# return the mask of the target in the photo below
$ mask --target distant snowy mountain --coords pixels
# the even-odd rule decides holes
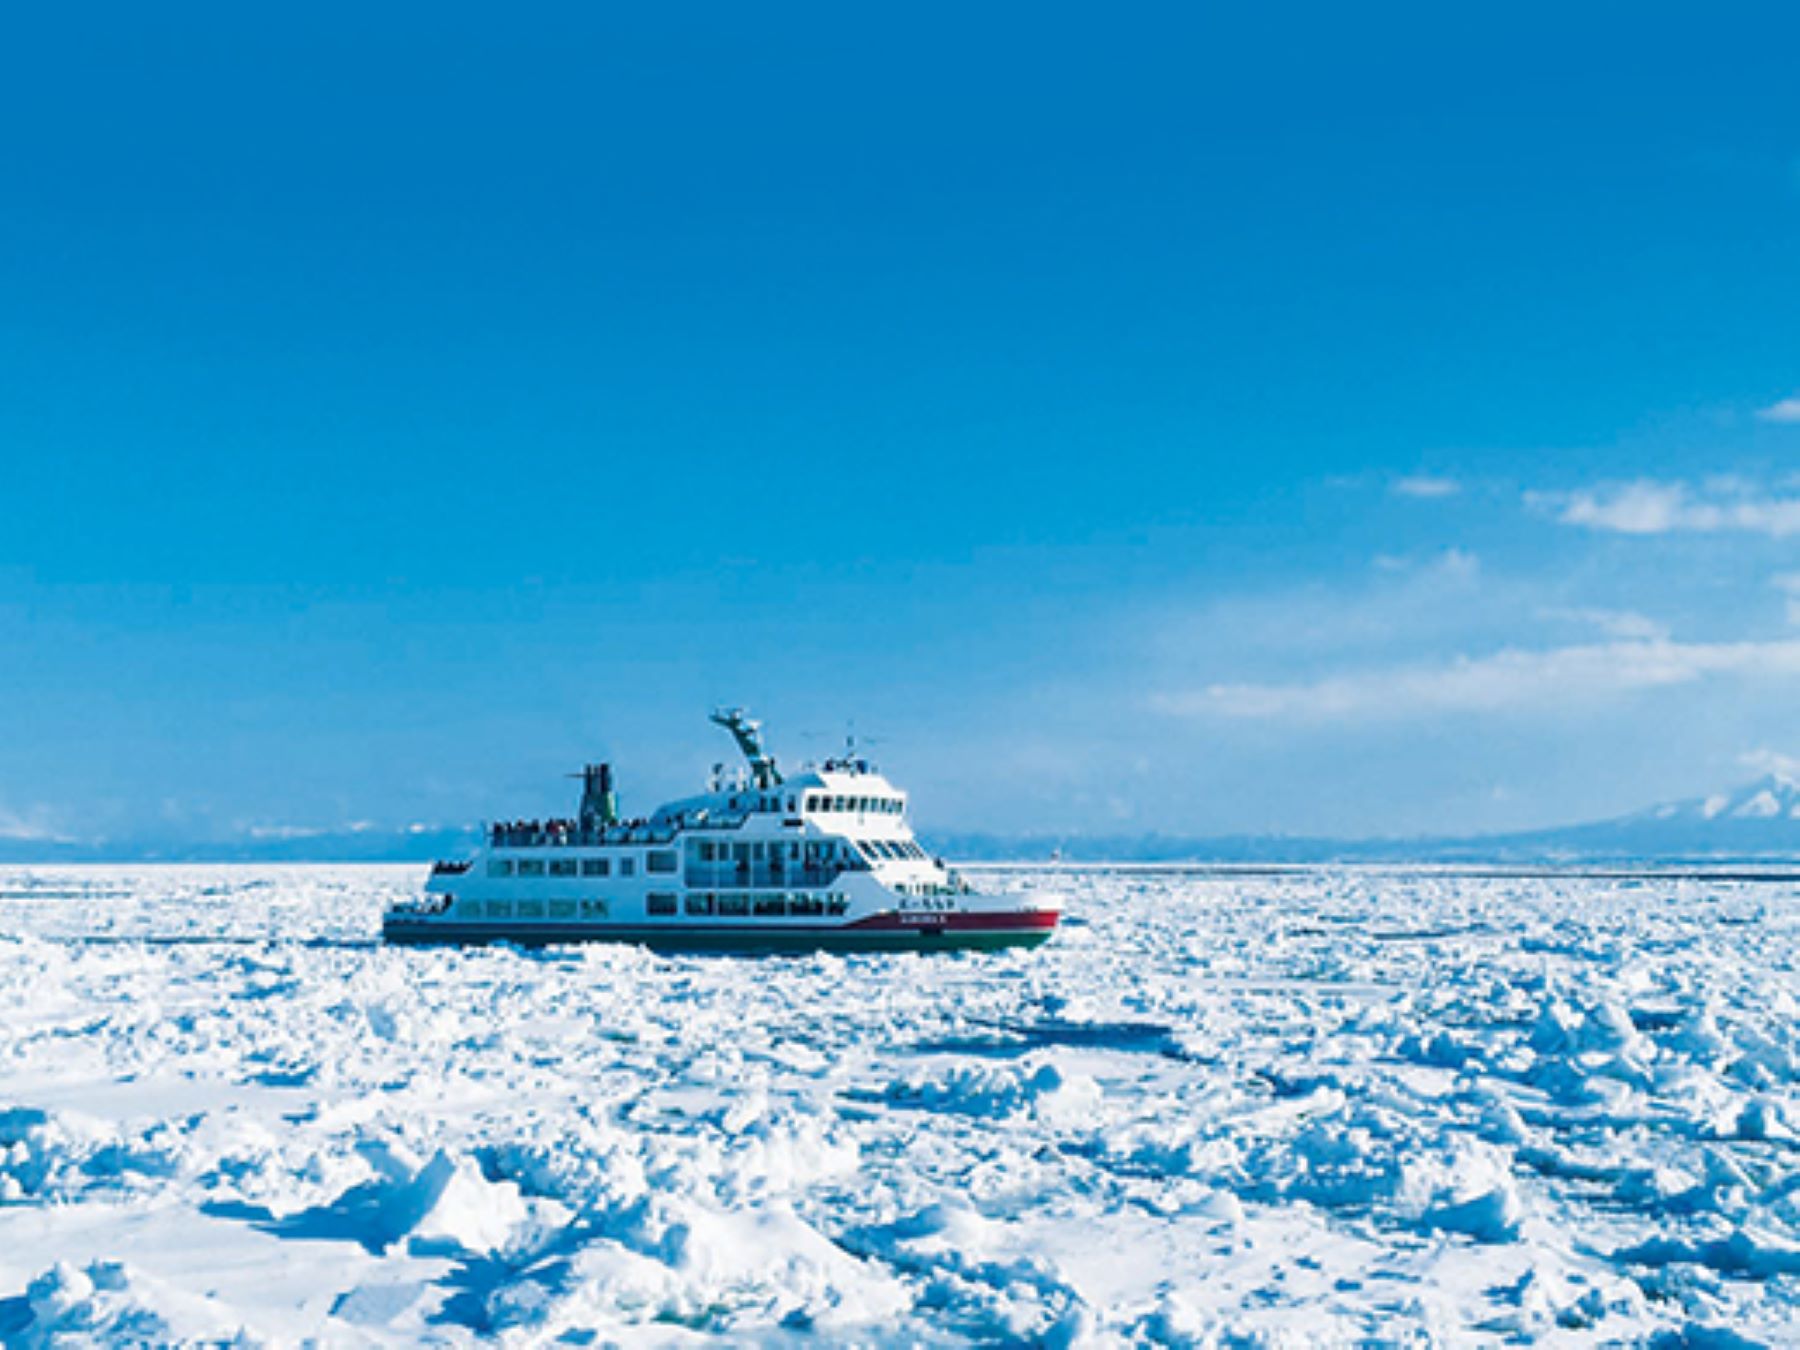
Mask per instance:
[[[1500,837],[1490,841],[1512,851],[1537,852],[1548,856],[1775,859],[1800,858],[1800,779],[1773,772],[1734,791],[1667,803],[1609,821]]]
[[[1800,820],[1800,780],[1782,773],[1772,773],[1733,792],[1665,804],[1623,819],[1665,822],[1720,822]]]
[[[1413,861],[1469,862],[1760,861],[1800,860],[1800,778],[1771,774],[1731,792],[1667,803],[1614,819],[1569,826],[1475,837],[1351,840],[1280,836],[1185,837],[1161,835],[1097,838],[1003,837],[978,835],[942,836],[929,840],[948,856],[972,860],[1047,859],[1057,853],[1071,861],[1205,861],[1282,864],[1333,861],[1360,862]]]
[[[921,840],[936,853],[956,861],[1037,861],[1059,856],[1071,862],[1213,862],[1243,864],[1296,864],[1326,862],[1448,862],[1560,863],[1644,861],[1800,861],[1800,778],[1772,773],[1730,792],[1666,803],[1610,820],[1487,836],[1345,840],[1285,835],[1206,835],[1018,836],[923,831]],[[258,830],[222,839],[178,842],[115,839],[75,842],[0,839],[0,862],[184,861],[305,862],[419,862],[468,854],[479,842],[475,828],[411,826],[392,830],[359,825],[333,830]]]

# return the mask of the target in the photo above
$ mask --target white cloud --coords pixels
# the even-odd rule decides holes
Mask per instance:
[[[1791,779],[1800,779],[1800,759],[1765,747],[1746,752],[1738,756],[1738,762],[1747,768],[1765,774],[1772,774]]]
[[[71,837],[57,829],[53,822],[53,813],[48,808],[40,806],[28,810],[23,813],[0,807],[0,839],[25,842],[71,842]]]
[[[1157,697],[1154,705],[1164,712],[1184,716],[1253,719],[1293,718],[1314,721],[1405,718],[1422,713],[1493,711],[1524,707],[1554,707],[1644,689],[1681,685],[1712,677],[1800,677],[1800,640],[1723,643],[1686,643],[1650,638],[1531,650],[1509,648],[1483,657],[1458,657],[1446,663],[1399,666],[1290,683],[1223,683]]]
[[[1786,597],[1786,613],[1789,624],[1800,625],[1800,571],[1775,574],[1771,579],[1771,585]]]
[[[251,838],[258,840],[283,841],[313,838],[325,833],[321,828],[282,824],[276,825],[249,825],[243,829]]]
[[[1758,411],[1757,416],[1762,421],[1781,424],[1800,424],[1800,395],[1795,395],[1778,401],[1771,405]]]
[[[1759,533],[1779,538],[1800,534],[1800,498],[1757,494],[1749,485],[1732,480],[1715,481],[1698,493],[1685,483],[1642,480],[1629,483],[1566,493],[1527,493],[1528,505],[1551,512],[1563,523],[1608,532],[1638,535],[1657,535],[1680,532],[1710,533],[1731,532]]]
[[[1413,475],[1396,479],[1390,487],[1396,495],[1420,499],[1440,499],[1459,494],[1462,485],[1454,479],[1429,475]]]
[[[1573,622],[1593,627],[1607,637],[1623,640],[1658,640],[1669,638],[1669,629],[1665,624],[1635,611],[1587,607],[1559,607],[1542,610],[1544,618]]]
[[[1465,581],[1474,579],[1480,573],[1480,557],[1472,551],[1451,547],[1423,558],[1406,555],[1380,554],[1373,559],[1373,566],[1379,571],[1393,573],[1412,573],[1427,579],[1441,579],[1449,581]]]

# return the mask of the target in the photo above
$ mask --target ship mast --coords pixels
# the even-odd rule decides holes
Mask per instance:
[[[761,723],[749,717],[743,708],[715,710],[709,719],[728,731],[749,763],[754,785],[761,790],[779,786],[783,780],[774,759],[763,746],[761,735]]]

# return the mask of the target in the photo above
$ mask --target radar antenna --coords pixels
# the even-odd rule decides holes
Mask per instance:
[[[714,710],[709,720],[727,730],[732,736],[749,764],[754,786],[760,789],[769,789],[784,782],[774,759],[763,746],[761,735],[761,723],[749,717],[743,708]]]

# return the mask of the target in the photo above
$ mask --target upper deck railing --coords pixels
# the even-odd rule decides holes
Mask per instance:
[[[575,821],[517,822],[489,825],[487,837],[491,847],[526,848],[590,847],[608,845],[667,845],[682,833],[696,830],[736,828],[744,822],[742,817],[729,819],[685,820],[655,824],[648,821],[637,821],[608,826],[584,827]]]

